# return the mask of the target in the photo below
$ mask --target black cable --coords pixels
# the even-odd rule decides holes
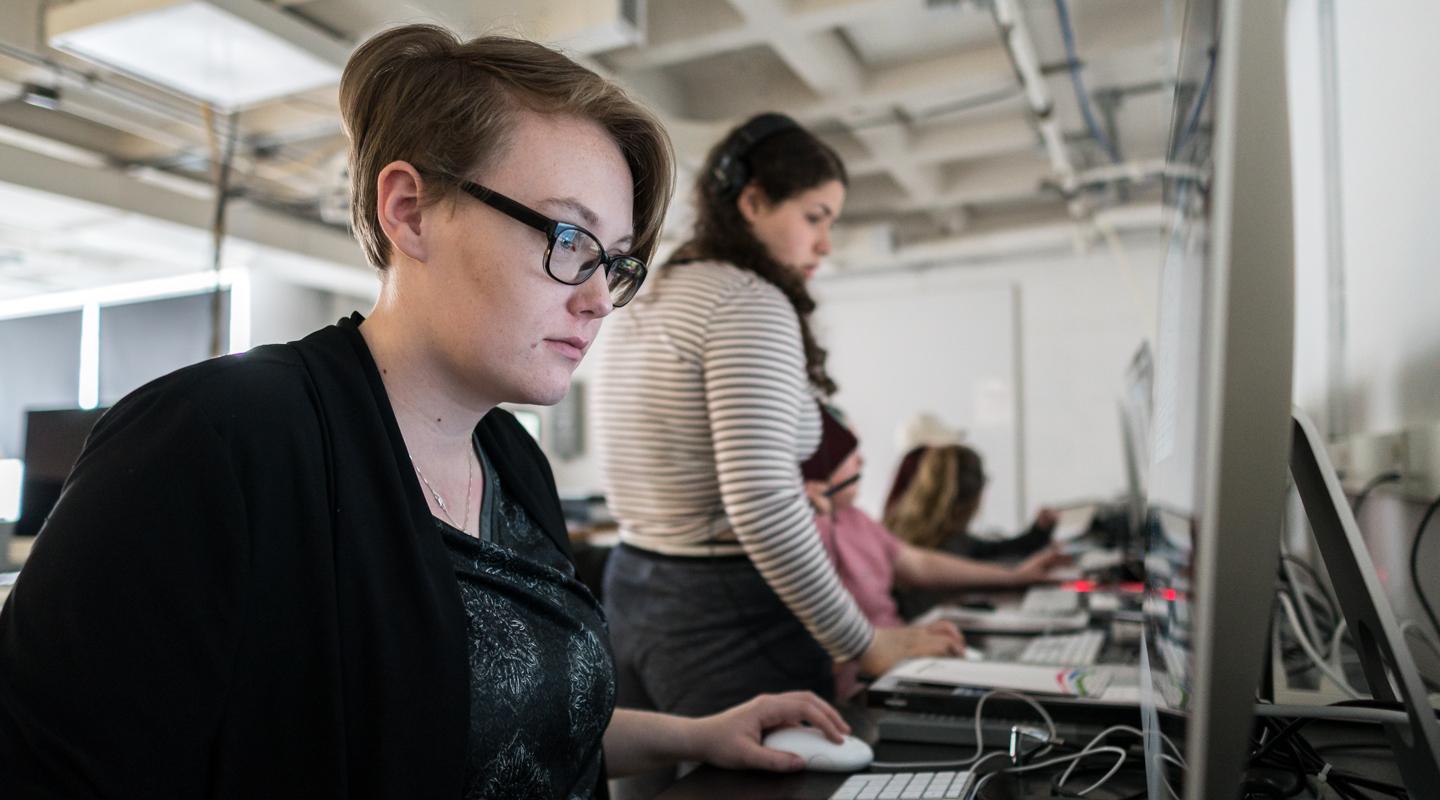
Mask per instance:
[[[1188,116],[1174,142],[1174,146],[1169,155],[1169,160],[1177,160],[1182,154],[1187,144],[1200,127],[1201,116],[1212,88],[1217,59],[1217,48],[1212,45],[1207,51],[1207,65],[1200,89],[1192,100],[1191,107]],[[1197,163],[1199,159],[1190,159],[1190,163]]]
[[[1421,584],[1418,569],[1418,559],[1422,538],[1432,517],[1440,506],[1440,497],[1437,497],[1428,507],[1420,522],[1415,534],[1410,555],[1410,573],[1415,591],[1436,633],[1440,636],[1440,621],[1425,594]]]
[[[1337,769],[1321,755],[1307,739],[1298,734],[1290,737],[1288,741],[1293,754],[1305,765],[1306,771],[1318,773],[1328,765],[1331,767],[1325,780],[1344,796],[1369,800],[1360,790],[1361,788],[1395,797],[1408,797],[1407,790],[1402,786],[1374,779]],[[1355,707],[1369,707],[1365,701],[1354,701],[1343,704]]]
[[[1091,135],[1113,162],[1120,163],[1121,158],[1117,150],[1101,130],[1094,117],[1089,97],[1080,74],[1074,34],[1065,0],[1055,0],[1056,10],[1067,55],[1067,64],[1072,83],[1084,120]]]
[[[1297,733],[1299,729],[1310,722],[1313,718],[1302,718],[1293,721],[1272,738],[1263,744],[1251,757],[1252,762],[1265,758],[1280,745],[1284,743]]]
[[[1357,517],[1368,496],[1377,488],[1383,485],[1400,482],[1403,477],[1400,472],[1391,470],[1380,474],[1365,483],[1358,492],[1352,504],[1352,513]]]

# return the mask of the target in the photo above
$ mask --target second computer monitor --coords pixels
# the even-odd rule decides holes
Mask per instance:
[[[29,410],[26,416],[26,435],[24,447],[24,470],[21,493],[20,517],[15,526],[15,534],[23,536],[37,534],[60,495],[63,485],[75,463],[93,426],[106,409],[85,409]]]

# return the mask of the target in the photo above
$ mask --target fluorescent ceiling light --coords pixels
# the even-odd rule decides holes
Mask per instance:
[[[82,309],[89,305],[108,306],[194,294],[219,288],[231,288],[236,281],[236,271],[223,269],[217,273],[210,270],[114,285],[33,295],[0,301],[0,320]]]
[[[337,83],[349,50],[346,46],[272,6],[253,0],[82,0],[48,10],[47,25],[53,47],[233,111],[271,99]]]

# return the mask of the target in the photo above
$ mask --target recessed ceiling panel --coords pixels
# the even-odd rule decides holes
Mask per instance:
[[[800,80],[770,47],[761,45],[701,58],[671,67],[668,71],[685,96],[690,118],[708,120],[737,118],[767,110],[794,111],[817,102],[820,98]]]
[[[987,12],[981,11],[973,4],[925,6],[916,11],[866,19],[862,24],[846,26],[843,31],[862,61],[869,67],[886,67],[968,49],[992,45],[997,37],[994,21]]]

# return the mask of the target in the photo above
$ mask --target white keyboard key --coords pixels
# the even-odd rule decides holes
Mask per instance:
[[[955,776],[956,772],[940,772],[934,776],[931,783],[922,796],[925,800],[940,800],[945,797],[945,794],[951,782]]]
[[[1091,666],[1096,663],[1104,642],[1104,631],[1089,630],[1078,633],[1038,636],[1029,642],[1019,657],[1020,663],[1066,666]]]
[[[963,800],[963,794],[969,786],[970,772],[958,772],[943,796],[947,800]]]
[[[1025,614],[1042,616],[1051,615],[1061,616],[1071,614],[1081,609],[1079,593],[1071,589],[1063,589],[1043,587],[1034,587],[1027,591],[1020,607],[1020,611]]]
[[[884,788],[879,795],[878,800],[900,800],[901,795],[907,785],[914,776],[914,773],[894,773]]]
[[[830,796],[830,800],[964,800],[964,792],[968,789],[971,773],[967,771],[927,772],[875,773],[853,775]]]
[[[900,796],[900,800],[923,800],[923,793],[928,787],[934,775],[933,773],[917,773],[912,778]]]

